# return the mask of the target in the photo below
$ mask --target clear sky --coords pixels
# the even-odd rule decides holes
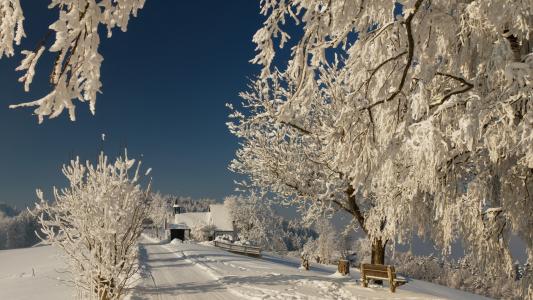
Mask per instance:
[[[22,85],[16,81],[20,74],[14,70],[20,61],[20,56],[0,59],[0,201],[23,207],[36,201],[35,188],[42,188],[50,197],[52,186],[64,186],[66,182],[61,172],[61,165],[75,155],[94,161],[101,147],[108,154],[114,156],[126,145],[130,156],[138,157],[142,154],[143,165],[153,168],[154,189],[167,193],[220,199],[233,192],[235,176],[226,168],[239,142],[228,131],[225,124],[228,112],[225,106],[226,102],[239,103],[238,92],[244,90],[251,77],[259,71],[259,67],[249,63],[255,52],[252,37],[263,21],[259,11],[259,1],[250,0],[214,1],[172,1],[148,0],[138,18],[132,19],[126,33],[115,30],[111,40],[102,36],[100,51],[104,57],[101,76],[104,92],[98,96],[96,116],[90,115],[87,104],[77,103],[77,122],[72,122],[64,115],[39,125],[31,109],[10,110],[7,105],[40,98],[49,91],[48,76],[53,61],[51,55],[41,58],[30,93],[24,93]],[[26,19],[25,29],[28,36],[17,50],[32,49],[45,34],[58,10],[47,10],[48,1],[21,0]],[[106,133],[106,141],[101,143],[100,135]]]

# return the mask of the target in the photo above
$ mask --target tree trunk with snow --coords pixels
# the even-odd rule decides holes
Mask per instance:
[[[381,239],[375,238],[372,241],[372,243],[371,264],[382,264],[382,266],[385,262],[385,251],[386,241],[384,244]]]

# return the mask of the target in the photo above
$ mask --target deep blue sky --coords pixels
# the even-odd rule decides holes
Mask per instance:
[[[75,154],[84,159],[94,160],[102,144],[99,136],[104,132],[107,137],[103,147],[107,154],[115,156],[125,144],[131,157],[138,157],[143,154],[143,165],[153,168],[154,189],[167,193],[220,199],[234,190],[234,175],[226,169],[239,142],[226,129],[227,113],[225,102],[239,103],[238,92],[244,90],[250,78],[257,74],[259,67],[249,63],[255,52],[251,38],[264,19],[259,13],[259,1],[248,0],[216,1],[168,1],[148,0],[138,18],[132,19],[126,33],[115,30],[112,39],[102,38],[100,50],[104,57],[102,69],[103,94],[98,95],[96,116],[90,115],[87,104],[77,103],[77,122],[70,122],[66,115],[39,124],[31,109],[9,110],[8,105],[42,97],[49,91],[48,80],[52,56],[41,58],[30,93],[24,93],[22,85],[16,81],[20,74],[14,70],[22,57],[2,58],[0,63],[0,201],[23,207],[35,202],[35,188],[43,188],[49,197],[52,186],[62,186],[66,184],[59,168]],[[28,36],[17,50],[32,49],[43,36],[58,10],[47,10],[47,1],[22,0],[22,5],[26,15],[25,29]]]

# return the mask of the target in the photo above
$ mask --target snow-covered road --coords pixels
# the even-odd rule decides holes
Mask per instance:
[[[233,299],[239,298],[227,291],[225,286],[189,260],[183,258],[182,254],[166,245],[162,245],[143,239],[140,246],[141,255],[141,259],[145,264],[143,273],[143,278],[139,285],[135,288],[131,299],[139,300],[144,299],[155,299],[159,300],[170,299],[214,299],[218,300]]]

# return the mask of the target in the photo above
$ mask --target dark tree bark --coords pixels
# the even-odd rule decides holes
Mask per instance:
[[[372,240],[371,259],[371,264],[379,264],[384,265],[385,261],[385,252],[386,240],[384,243],[381,239],[375,238]],[[375,285],[376,284],[383,284],[382,280],[374,280]]]
[[[386,241],[385,243],[380,239],[376,238],[372,240],[372,241],[371,264],[384,264],[385,262],[385,251]]]

